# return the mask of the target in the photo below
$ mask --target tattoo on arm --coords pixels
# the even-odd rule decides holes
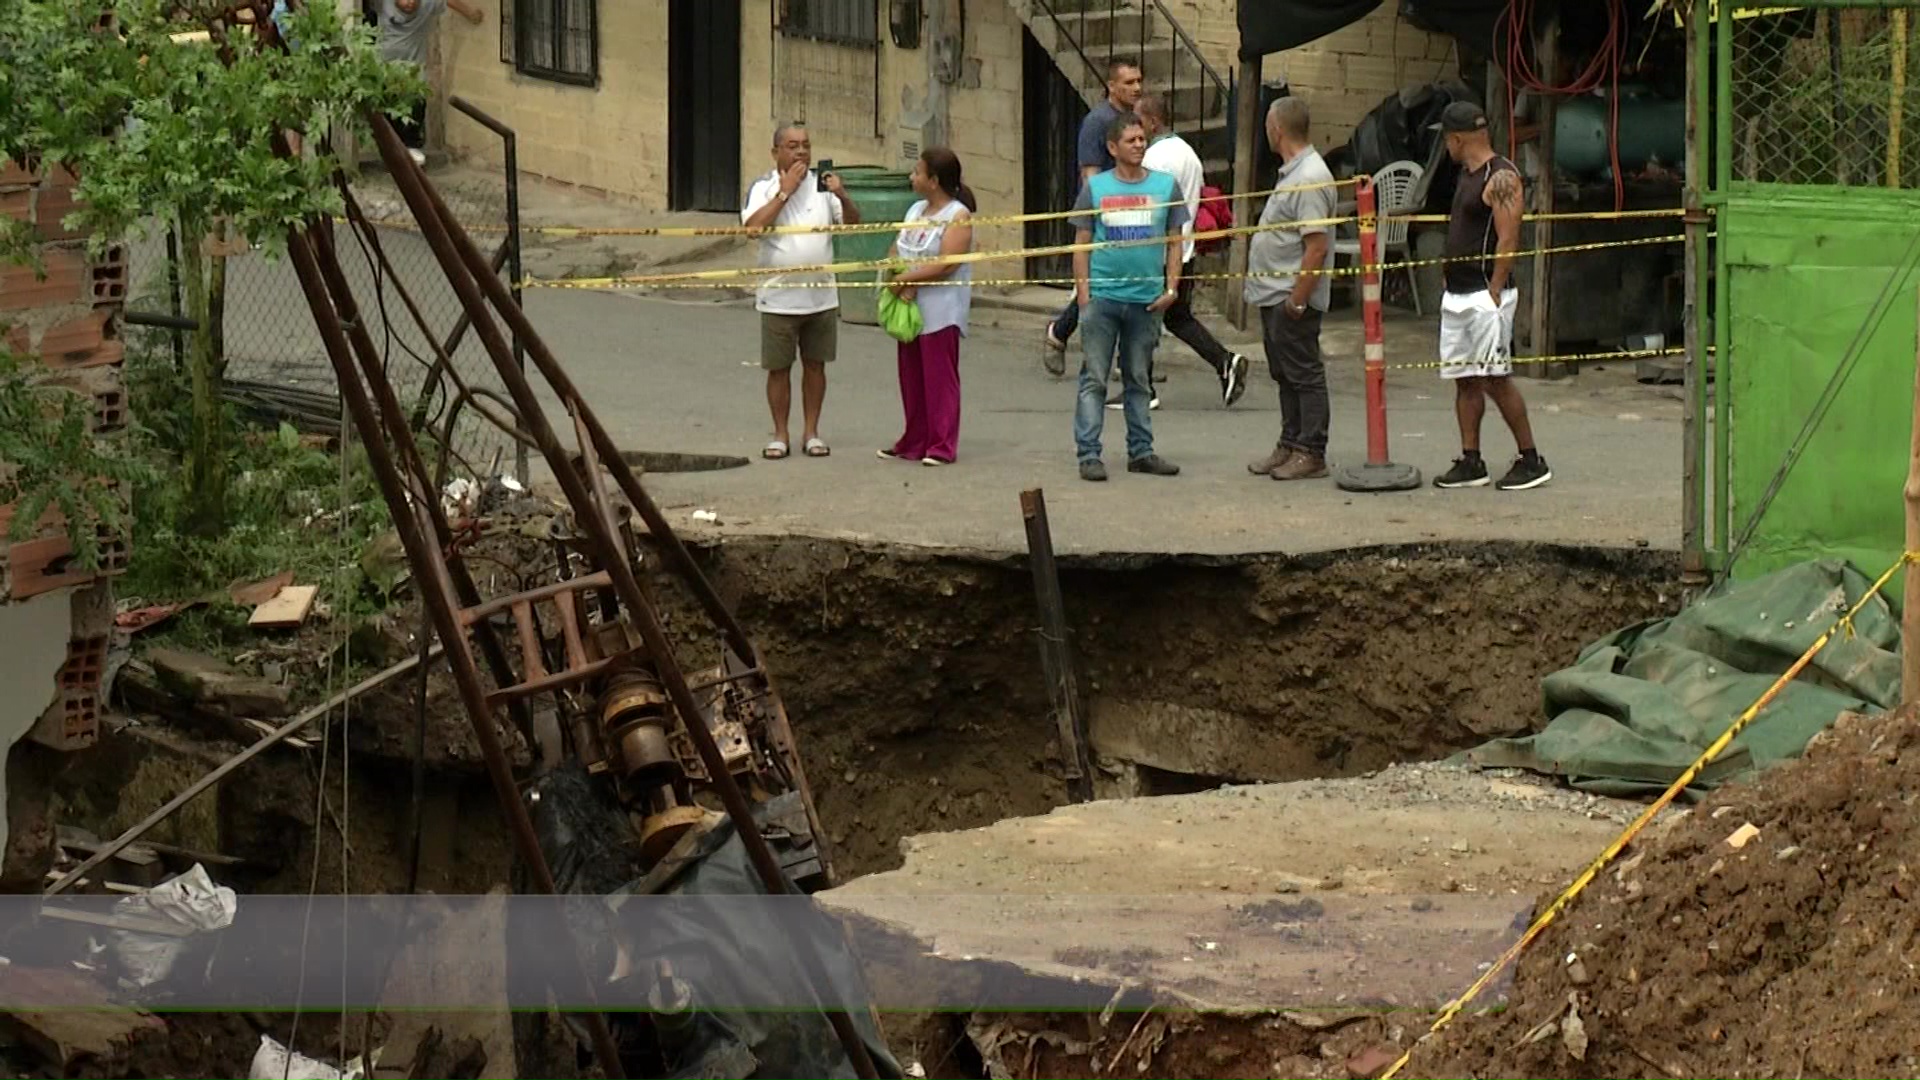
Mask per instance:
[[[1511,170],[1500,170],[1488,181],[1485,191],[1485,198],[1488,205],[1498,209],[1517,213],[1520,209],[1521,186],[1518,174]]]

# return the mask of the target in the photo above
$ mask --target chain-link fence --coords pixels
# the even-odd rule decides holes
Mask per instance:
[[[451,474],[518,474],[514,441],[479,414],[482,407],[502,415],[503,383],[406,204],[377,163],[350,184],[356,199],[376,228],[378,250],[345,220],[334,224],[334,248],[398,397],[414,409],[419,431],[448,450]],[[325,417],[338,411],[335,377],[291,261],[254,249],[227,258],[224,327],[229,397],[249,419],[266,423],[283,417],[308,426],[326,426]],[[449,208],[506,277],[511,265],[500,245],[507,244],[508,188],[516,178],[503,173],[435,183]],[[128,245],[133,282],[148,305],[166,310],[170,242],[163,227]],[[456,382],[497,397],[477,407],[457,395]],[[458,379],[443,376],[436,357],[443,351],[450,357]]]
[[[1730,109],[1725,162],[1731,179],[1771,183],[1920,188],[1920,41],[1919,8],[1875,7],[1784,10],[1766,14],[1736,12],[1731,20]]]

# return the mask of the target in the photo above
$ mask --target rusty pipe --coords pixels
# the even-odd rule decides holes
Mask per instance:
[[[333,298],[334,308],[382,417],[389,441],[398,449],[405,467],[403,475],[410,473],[418,490],[414,504],[429,526],[440,551],[447,551],[453,537],[440,505],[438,491],[412,437],[404,412],[382,368],[379,352],[359,313],[354,295],[340,267],[330,233],[314,230],[313,252],[322,283]],[[483,623],[474,628],[483,658],[501,686],[513,679],[513,668],[493,626]],[[482,601],[477,587],[463,562],[443,562],[457,600],[464,607],[474,607]],[[508,717],[531,746],[534,741],[530,709],[524,699],[511,699],[507,704]],[[275,134],[276,146],[286,150],[283,134]]]
[[[555,893],[553,880],[494,727],[479,675],[454,608],[452,585],[438,561],[439,551],[427,542],[420,519],[409,512],[407,484],[385,441],[377,436],[383,426],[356,372],[338,314],[328,296],[314,249],[298,227],[289,229],[289,253],[340,386],[342,400],[363,437],[362,442],[378,482],[393,513],[395,528],[413,566],[441,568],[443,572],[428,576],[420,592],[442,642],[448,643],[446,654],[516,846],[533,871],[536,883],[545,893]],[[616,1048],[602,1016],[589,1014],[589,1025],[603,1069],[610,1077],[624,1076]],[[582,982],[592,986],[582,966]]]
[[[573,413],[584,415],[598,445],[603,432],[565,378],[552,354],[501,281],[484,273],[486,261],[438,197],[384,115],[369,115],[378,151],[465,307],[474,315],[474,325],[571,505],[576,523],[586,533],[658,667],[659,674],[712,781],[766,890],[772,895],[788,895],[791,887],[754,819],[744,793],[731,776],[711,732],[698,719],[703,715],[625,552],[596,509],[582,475],[567,466],[567,457],[529,382],[513,362],[510,346],[485,309],[488,296]],[[877,1067],[845,1010],[822,1006],[858,1077],[876,1078]],[[805,936],[796,940],[797,959],[811,988],[820,986],[822,962]],[[648,502],[642,491],[635,508]]]

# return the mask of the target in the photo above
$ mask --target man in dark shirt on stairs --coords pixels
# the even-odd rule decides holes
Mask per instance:
[[[1132,114],[1143,93],[1143,73],[1138,61],[1117,57],[1109,61],[1107,72],[1107,97],[1090,111],[1079,127],[1076,150],[1077,175],[1075,186],[1077,192],[1093,176],[1113,168],[1116,164],[1107,144],[1109,127],[1121,114]],[[1058,376],[1065,373],[1065,349],[1078,324],[1080,312],[1077,302],[1070,297],[1066,305],[1047,326],[1042,359],[1049,373]]]
[[[1460,167],[1449,218],[1440,335],[1441,375],[1456,386],[1456,413],[1461,435],[1462,456],[1433,483],[1440,488],[1480,487],[1491,481],[1480,451],[1480,430],[1488,398],[1492,398],[1516,441],[1519,457],[1497,486],[1502,490],[1527,490],[1546,484],[1553,475],[1535,446],[1524,399],[1512,379],[1511,339],[1518,296],[1511,278],[1514,252],[1519,248],[1524,189],[1516,166],[1491,148],[1486,113],[1474,103],[1461,101],[1446,106],[1439,125],[1451,156]]]

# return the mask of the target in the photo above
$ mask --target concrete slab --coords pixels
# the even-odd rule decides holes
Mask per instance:
[[[1523,930],[1536,896],[1563,883],[1617,833],[1638,807],[1564,791],[1530,778],[1489,775],[1441,765],[1409,765],[1362,778],[1226,788],[1192,795],[1093,802],[968,831],[922,835],[904,840],[905,866],[820,894],[827,908],[891,927],[957,968],[996,964],[1055,982],[1137,987],[1204,1007],[1223,1009],[1335,1009],[1357,1007],[1436,1007],[1456,993]],[[967,1002],[981,1009],[1057,1007],[1051,1000]],[[884,1008],[955,1007],[957,1002],[884,1001]],[[922,983],[888,993],[940,993]],[[957,972],[921,977],[958,983]],[[1016,993],[1057,993],[1027,985]]]

